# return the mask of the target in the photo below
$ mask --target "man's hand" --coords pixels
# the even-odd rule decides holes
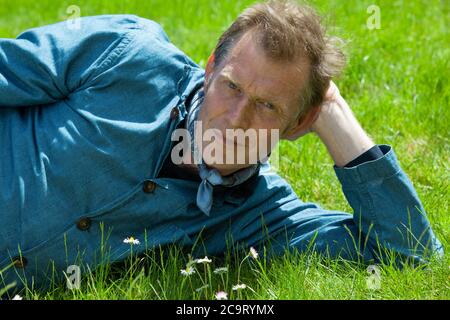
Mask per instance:
[[[315,132],[324,143],[337,166],[343,166],[374,146],[375,144],[368,136],[362,128],[353,114],[349,106],[340,94],[339,89],[331,80],[324,103],[319,107],[309,128],[311,132]]]
[[[317,119],[320,113],[322,108],[326,103],[334,100],[339,93],[339,91],[335,84],[330,80],[330,85],[325,96],[325,100],[322,105],[315,107],[307,113],[301,121],[302,121],[300,125],[296,130],[296,134],[292,136],[288,139],[293,141],[313,131],[312,127],[314,123]]]

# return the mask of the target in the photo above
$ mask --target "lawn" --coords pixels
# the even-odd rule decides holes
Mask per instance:
[[[372,15],[366,10],[375,2],[366,0],[332,1],[321,0],[311,2],[324,16],[330,32],[347,40],[346,48],[349,58],[348,66],[341,78],[336,80],[342,94],[369,135],[379,144],[389,144],[393,146],[403,168],[411,179],[421,199],[436,234],[446,249],[450,244],[450,220],[449,209],[450,187],[449,83],[450,73],[450,6],[448,0],[397,1],[379,0],[375,3],[380,10],[380,29],[368,29],[367,20]],[[447,251],[443,259],[433,261],[425,268],[407,267],[401,270],[388,265],[380,265],[379,285],[376,290],[366,284],[369,276],[365,267],[353,263],[323,259],[312,254],[286,255],[267,264],[242,253],[240,257],[215,259],[209,264],[200,265],[196,273],[188,278],[180,274],[188,258],[187,253],[176,247],[150,250],[144,259],[132,258],[119,265],[105,266],[83,278],[81,290],[67,290],[64,285],[47,292],[28,291],[22,295],[28,299],[214,299],[214,294],[220,290],[227,291],[228,298],[259,299],[450,299],[450,255]],[[67,9],[72,4],[78,5],[82,16],[119,13],[129,13],[155,20],[161,24],[174,44],[203,66],[220,35],[240,12],[254,1],[166,0],[132,1],[128,0],[65,1],[56,0],[0,0],[0,37],[16,37],[20,32],[29,28],[61,21],[68,18]],[[332,168],[333,163],[324,146],[316,136],[308,135],[293,143],[283,142],[279,150],[280,162],[277,170],[292,186],[302,200],[319,203],[325,208],[351,212]],[[214,268],[228,266],[228,272],[221,274],[213,273]],[[248,288],[232,291],[232,286],[244,282]]]

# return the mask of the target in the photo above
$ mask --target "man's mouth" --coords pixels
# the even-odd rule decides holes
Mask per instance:
[[[245,140],[244,138],[244,143],[238,143],[239,140],[243,140],[235,137],[228,137],[225,135],[223,135],[223,141],[225,145],[233,145],[239,147],[245,147]]]

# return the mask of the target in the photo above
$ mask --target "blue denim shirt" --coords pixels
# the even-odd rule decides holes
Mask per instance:
[[[379,249],[379,244],[407,258],[422,261],[433,251],[442,252],[442,248],[432,231],[424,209],[410,181],[400,167],[392,147],[381,145],[383,157],[349,168],[334,168],[354,214],[323,209],[319,205],[300,200],[286,181],[271,170],[267,162],[256,176],[241,186],[215,192],[210,217],[205,216],[195,204],[199,181],[158,176],[172,148],[171,134],[186,116],[186,97],[204,81],[204,70],[173,45],[158,23],[130,15],[111,15],[82,18],[79,30],[70,30],[64,22],[26,31],[14,39],[0,39],[0,270],[13,262],[15,266],[2,273],[4,285],[16,280],[18,287],[33,282],[36,287],[47,284],[53,269],[59,277],[72,264],[96,266],[104,261],[101,257],[106,255],[109,262],[121,260],[129,256],[130,246],[122,241],[131,235],[142,242],[134,247],[132,252],[139,253],[151,247],[175,242],[185,246],[192,246],[199,235],[203,237],[202,249],[212,256],[222,254],[227,248],[227,240],[261,249],[271,238],[274,255],[289,249],[305,250],[312,242],[316,251],[350,259],[371,262],[381,261],[385,256]]]

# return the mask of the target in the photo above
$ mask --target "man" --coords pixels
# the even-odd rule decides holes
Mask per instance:
[[[312,10],[294,3],[277,1],[255,5],[243,12],[221,38],[204,71],[173,45],[157,23],[134,16],[103,16],[82,18],[79,30],[71,30],[63,23],[25,31],[16,39],[0,39],[0,142],[2,153],[0,164],[0,268],[14,265],[2,274],[4,286],[16,280],[18,289],[25,284],[39,287],[48,284],[51,277],[61,277],[69,265],[95,266],[105,261],[113,262],[127,258],[132,246],[123,239],[132,236],[142,243],[133,245],[133,253],[142,253],[146,248],[173,243],[193,248],[195,254],[221,255],[232,245],[252,246],[260,250],[270,245],[270,255],[278,255],[287,250],[313,249],[322,254],[369,263],[384,261],[393,252],[398,260],[424,261],[434,252],[442,252],[442,248],[432,231],[423,207],[412,185],[398,163],[392,147],[374,143],[363,130],[331,80],[343,66],[344,56],[325,35],[318,18]],[[192,138],[192,151],[181,153],[182,162],[174,160],[178,150],[172,134],[181,128],[194,134],[199,123],[203,134],[212,130],[220,136],[231,130],[267,132],[270,139],[278,133],[281,139],[294,140],[309,132],[317,134],[326,146],[335,163],[334,169],[355,214],[326,210],[313,203],[302,202],[287,183],[271,170],[267,159],[273,144],[254,161],[250,162],[251,143],[240,144],[227,138],[203,139]],[[231,150],[245,151],[245,162],[215,161],[230,154]],[[205,152],[211,144],[216,148],[214,154]],[[257,150],[263,146],[258,135]]]

